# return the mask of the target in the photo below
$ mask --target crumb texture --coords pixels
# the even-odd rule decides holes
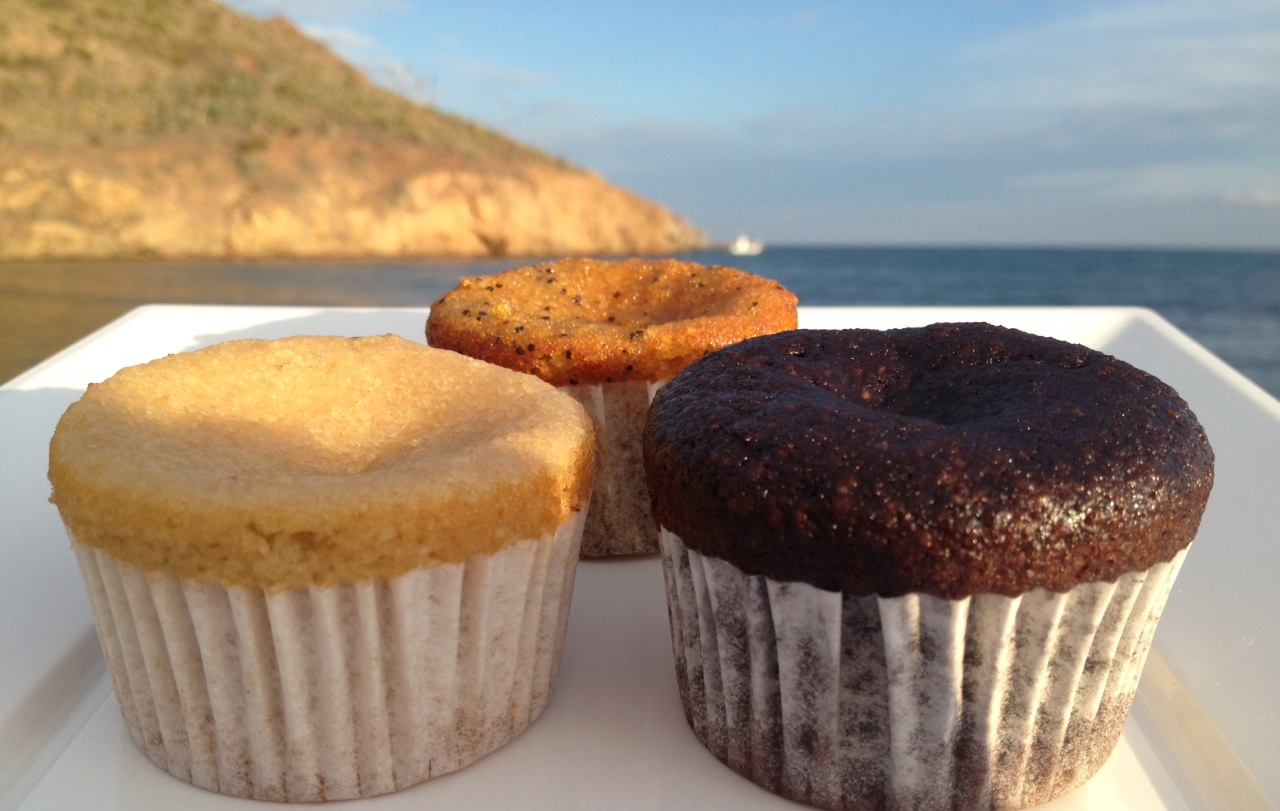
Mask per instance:
[[[891,598],[849,595],[745,573],[729,563],[697,553],[664,529],[662,548],[678,681],[687,721],[705,746],[732,769],[776,794],[824,808],[868,811],[1018,809],[1046,802],[1082,784],[1105,763],[1121,734],[1159,616],[1185,554],[1111,582],[1081,584],[1064,594],[1038,589],[1016,598],[987,593],[952,601],[918,593]]]
[[[389,579],[283,592],[213,585],[146,572],[85,544],[74,545],[121,710],[135,743],[155,763],[178,778],[218,793],[281,802],[321,802],[382,795],[461,768],[516,737],[542,713],[552,696],[566,629],[582,522],[579,512],[566,525],[540,538],[513,543],[497,553],[413,571]]]
[[[602,557],[620,555],[655,554],[658,550],[658,530],[653,518],[644,476],[642,449],[643,429],[652,397],[661,384],[641,381],[624,381],[606,384],[565,386],[561,389],[579,401],[592,419],[598,442],[597,475],[591,496],[582,545],[582,557]]]
[[[848,593],[890,596],[919,592],[952,599],[984,592],[1016,596],[1037,587],[1066,592],[1079,582],[1107,581],[1170,559],[1194,538],[1213,483],[1213,453],[1203,429],[1187,405],[1168,385],[1122,361],[1089,348],[985,324],[938,324],[903,330],[798,330],[744,341],[696,361],[656,393],[646,430],[645,465],[657,521],[704,554],[728,560],[748,572]]]
[[[74,539],[141,568],[210,583],[282,590],[394,576],[419,567],[463,560],[560,527],[589,497],[595,457],[592,424],[578,404],[541,381],[443,350],[432,349],[394,336],[347,338],[308,336],[270,341],[233,341],[127,368],[89,390],[61,418],[49,449],[52,497]]]
[[[484,277],[464,277],[458,286],[433,304],[427,323],[428,343],[533,374],[558,386],[623,381],[668,379],[687,364],[712,350],[755,336],[797,327],[797,298],[778,283],[736,269],[667,259],[605,260],[574,258],[519,268]]]

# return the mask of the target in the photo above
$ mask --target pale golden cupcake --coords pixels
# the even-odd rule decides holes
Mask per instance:
[[[157,765],[200,787],[237,796],[288,801],[334,800],[383,794],[465,766],[523,731],[550,701],[561,652],[595,454],[591,423],[577,402],[532,377],[390,336],[353,339],[326,337],[234,341],[128,368],[90,389],[63,415],[50,446],[50,482],[83,575],[122,713],[137,744]]]
[[[541,377],[581,401],[593,418],[600,448],[599,470],[583,541],[583,556],[656,553],[658,536],[644,482],[641,435],[651,399],[660,386],[693,361],[714,350],[751,337],[792,329],[797,325],[797,298],[780,284],[736,269],[668,259],[629,259],[616,261],[576,258],[523,267],[484,277],[466,277],[432,306],[426,329],[429,343]]]

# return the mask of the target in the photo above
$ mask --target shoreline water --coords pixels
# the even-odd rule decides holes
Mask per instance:
[[[1143,306],[1154,310],[1274,395],[1280,398],[1280,252],[1242,251],[1039,248],[831,247],[771,246],[759,256],[733,256],[723,251],[700,251],[680,256],[695,261],[735,266],[780,281],[798,295],[802,305],[891,306],[966,305],[984,306],[1079,305]],[[270,304],[326,306],[428,306],[463,275],[480,275],[538,261],[532,259],[504,258],[469,261],[315,260],[245,261],[160,261],[0,263],[0,382],[9,379],[135,307],[147,303]]]

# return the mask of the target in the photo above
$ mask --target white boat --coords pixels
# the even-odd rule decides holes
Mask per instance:
[[[728,250],[732,255],[739,256],[749,256],[758,255],[762,253],[764,249],[764,245],[763,241],[751,238],[745,234],[741,234],[728,244]]]

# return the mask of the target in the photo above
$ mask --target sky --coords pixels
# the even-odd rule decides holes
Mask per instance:
[[[455,0],[233,0],[228,5],[257,16],[282,15],[388,87],[554,154],[679,213],[719,241],[744,232],[773,244],[1098,246],[1280,249],[1280,3],[1275,0],[935,0],[928,2],[818,2],[690,0],[641,3]]]

